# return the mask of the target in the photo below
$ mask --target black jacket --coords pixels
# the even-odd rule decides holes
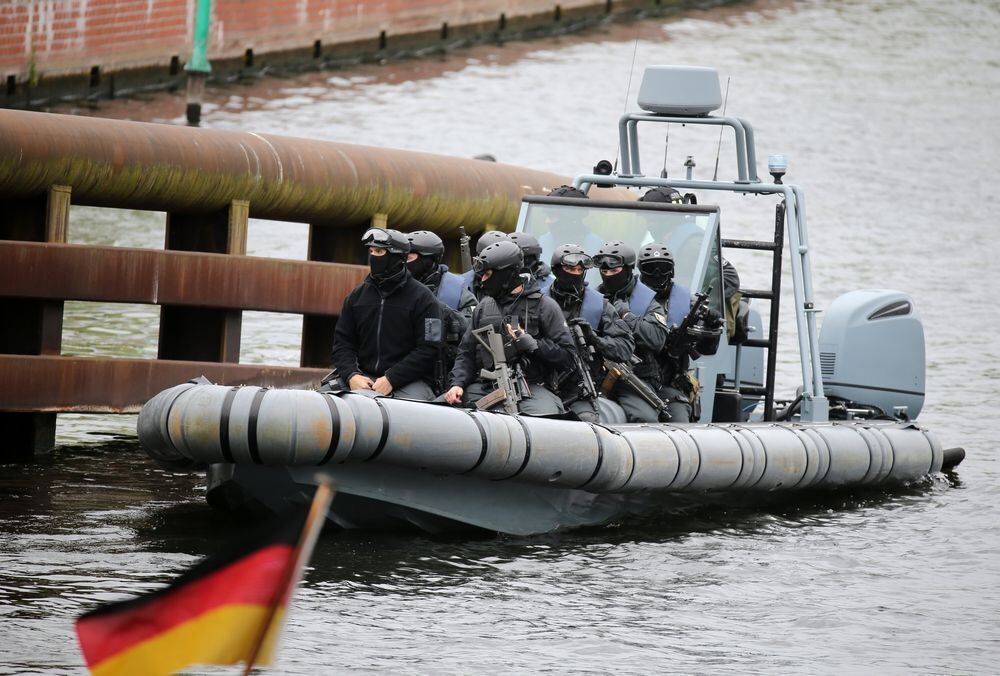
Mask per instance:
[[[614,361],[628,363],[635,349],[635,340],[629,326],[619,315],[615,307],[605,298],[599,325],[596,329],[596,347],[601,356]],[[559,305],[567,322],[580,317],[582,302],[580,298],[561,293],[558,285],[554,284],[549,288],[549,294]]]
[[[543,382],[550,371],[561,372],[571,368],[574,345],[559,305],[550,297],[542,295],[534,279],[527,281],[523,293],[503,299],[499,303],[500,313],[522,327],[537,340],[537,349],[522,358],[526,378],[531,383]],[[482,315],[483,306],[479,304],[473,314],[473,320],[460,345],[454,366],[449,377],[449,386],[457,385],[466,388],[479,378],[480,369],[484,367],[491,368],[493,363],[485,363],[477,349],[478,343],[470,331],[486,323]],[[536,308],[537,317],[527,317],[530,308]]]
[[[370,276],[346,298],[336,327],[332,355],[333,365],[346,384],[353,375],[360,373],[375,378],[385,375],[395,389],[420,379],[431,383],[443,333],[439,302],[431,291],[405,271],[398,283],[381,290]]]

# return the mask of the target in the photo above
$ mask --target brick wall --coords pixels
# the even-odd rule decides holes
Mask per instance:
[[[33,77],[50,77],[85,73],[95,66],[106,72],[168,63],[176,55],[182,64],[190,57],[196,0],[0,0],[0,74],[6,79],[12,76],[19,82]],[[509,19],[551,11],[559,4],[563,10],[605,4],[597,0],[283,0],[214,0],[208,59],[237,57],[249,48],[261,53],[311,47],[317,39],[325,45],[377,39],[382,30],[390,36],[440,30],[445,21],[452,27],[481,22],[496,21],[503,12]]]
[[[5,76],[15,75],[19,80],[28,76],[33,67],[37,74],[56,75],[88,71],[94,65],[108,70],[169,62],[172,55],[184,56],[185,47],[189,50],[194,0],[0,0],[0,69]]]

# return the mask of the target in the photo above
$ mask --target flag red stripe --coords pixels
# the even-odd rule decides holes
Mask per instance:
[[[210,574],[154,597],[150,602],[125,609],[121,612],[82,618],[77,622],[77,631],[87,664],[92,666],[136,644],[209,611],[230,604],[252,604],[269,605],[278,597],[285,572],[294,555],[294,548],[287,544],[268,546]]]

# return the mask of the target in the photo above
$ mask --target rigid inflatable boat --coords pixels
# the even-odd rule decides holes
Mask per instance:
[[[333,473],[339,491],[327,518],[343,528],[414,526],[432,532],[467,526],[514,534],[531,534],[600,523],[649,510],[671,495],[877,486],[915,481],[961,462],[962,449],[944,449],[931,432],[915,422],[923,403],[925,365],[923,327],[913,299],[900,291],[868,290],[845,293],[829,307],[820,333],[813,301],[804,198],[801,188],[781,182],[787,168],[781,155],[768,158],[771,183],[758,178],[752,126],[742,118],[711,116],[722,104],[718,75],[713,69],[661,65],[646,70],[638,97],[643,113],[627,113],[619,122],[621,166],[616,174],[607,162],[573,181],[589,198],[525,196],[516,229],[537,235],[547,258],[559,243],[623,240],[636,248],[653,241],[665,243],[675,255],[676,282],[709,295],[709,305],[743,323],[742,337],[724,334],[718,352],[692,362],[701,388],[701,417],[696,423],[628,424],[616,403],[600,399],[601,422],[527,417],[376,396],[370,392],[331,392],[220,386],[199,379],[163,391],[143,406],[138,423],[140,441],[151,458],[168,465],[208,466],[209,502],[219,507],[279,509],[289,501],[304,501],[324,468]],[[637,125],[663,123],[729,127],[735,136],[737,167],[735,181],[693,180],[690,157],[685,180],[642,175]],[[720,232],[720,208],[701,203],[712,190],[768,196],[775,200],[773,238],[757,241],[725,239]],[[775,372],[782,258],[788,248],[802,378],[797,394],[783,402],[775,398]],[[735,300],[723,294],[723,249],[756,250],[770,255],[771,289],[741,289]],[[598,186],[645,188],[669,186],[687,193],[682,204],[600,199]],[[769,306],[766,327],[759,308]]]

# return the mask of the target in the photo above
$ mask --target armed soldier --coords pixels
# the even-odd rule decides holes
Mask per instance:
[[[333,388],[372,390],[381,395],[427,400],[435,397],[431,388],[443,333],[440,305],[432,292],[412,277],[405,263],[411,245],[406,237],[398,231],[372,228],[363,235],[362,244],[368,248],[371,273],[345,300],[335,331],[332,360],[339,383]]]
[[[423,284],[435,294],[440,303],[444,330],[443,342],[435,377],[435,388],[440,392],[447,386],[446,379],[453,365],[458,345],[467,329],[477,302],[471,291],[465,287],[461,276],[449,272],[448,266],[441,262],[445,252],[444,243],[438,235],[429,231],[415,231],[407,235],[410,245],[406,265],[415,279]]]
[[[556,248],[551,258],[554,281],[545,292],[558,303],[570,327],[577,353],[573,371],[560,375],[558,393],[566,406],[581,419],[590,422],[598,422],[597,398],[604,375],[604,359],[628,363],[636,345],[630,329],[615,309],[600,293],[589,287],[585,279],[585,273],[593,264],[591,257],[577,244],[565,244]]]
[[[484,370],[496,369],[499,361],[510,362],[515,373],[513,380],[518,383],[517,392],[502,392],[503,397],[517,400],[518,410],[525,415],[547,415],[565,412],[561,400],[543,385],[553,374],[566,371],[571,367],[573,343],[558,305],[538,290],[529,290],[520,272],[523,267],[523,256],[519,247],[508,239],[487,246],[474,260],[474,267],[483,295],[473,314],[472,325],[462,340],[450,379],[451,386],[444,396],[445,401],[454,405],[479,399],[491,394],[495,383],[480,377]],[[477,340],[477,332],[492,329],[503,338],[503,355],[494,355]]]
[[[702,295],[693,303],[690,291],[685,287],[674,282],[674,260],[668,248],[659,244],[649,244],[638,253],[638,265],[641,281],[655,292],[655,302],[661,306],[666,316],[668,331],[662,345],[645,344],[636,353],[642,361],[636,368],[637,373],[653,387],[661,399],[667,403],[672,422],[687,422],[697,420],[699,413],[697,383],[689,371],[691,358],[716,352],[721,335],[723,322],[720,316],[705,305],[708,296]],[[648,407],[641,415],[650,416],[653,411]]]
[[[636,347],[636,357],[642,359],[642,355],[661,350],[666,341],[668,330],[666,313],[662,305],[656,301],[654,291],[640,281],[634,274],[636,254],[634,249],[622,241],[612,241],[603,245],[593,258],[594,264],[599,267],[603,283],[598,289],[615,308],[632,332]],[[624,410],[629,422],[654,422],[670,417],[667,402],[652,402],[635,388],[626,388],[623,383],[614,388],[613,394]],[[638,379],[645,381],[646,369],[637,368],[634,374]],[[656,391],[646,383],[645,391]],[[625,363],[623,368],[629,368],[629,364]]]

